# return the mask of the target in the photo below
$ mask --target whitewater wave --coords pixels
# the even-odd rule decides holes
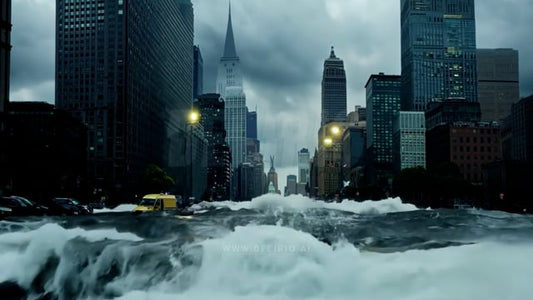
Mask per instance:
[[[533,262],[526,258],[533,252],[533,245],[507,245],[488,243],[429,250],[414,250],[398,253],[383,254],[361,251],[349,243],[339,242],[333,245],[324,244],[309,234],[289,228],[276,226],[247,226],[238,228],[226,237],[202,242],[203,255],[199,269],[195,275],[195,282],[185,291],[173,289],[167,285],[161,285],[148,291],[130,291],[118,299],[259,299],[417,299],[527,299],[533,290],[527,278],[516,274],[528,274],[533,267]],[[512,284],[505,286],[509,279],[513,277]]]
[[[114,213],[74,217],[0,221],[0,298],[7,298],[3,285],[7,282],[19,286],[32,299],[165,299],[192,300],[216,299],[220,300],[365,299],[404,299],[408,300],[445,299],[530,299],[533,289],[530,283],[533,251],[533,217],[498,213],[494,215],[476,211],[418,210],[395,199],[359,203],[347,200],[340,203],[328,203],[297,196],[290,197],[264,196],[248,202],[202,203],[196,209],[208,211],[185,218],[163,213],[137,215]]]
[[[361,202],[346,199],[339,203],[335,202],[327,202],[320,200],[316,200],[300,195],[292,195],[284,197],[277,194],[265,194],[249,201],[237,202],[228,201],[214,202],[201,202],[197,208],[198,210],[205,207],[224,208],[228,208],[234,211],[245,209],[261,211],[294,212],[299,212],[311,209],[327,209],[350,212],[358,214],[382,214],[396,212],[403,212],[419,210],[414,204],[402,203],[401,198],[390,198],[378,201],[369,200]]]

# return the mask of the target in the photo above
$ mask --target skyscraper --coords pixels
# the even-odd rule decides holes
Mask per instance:
[[[227,133],[226,139],[231,150],[232,158],[232,169],[237,168],[241,163],[246,161],[246,134],[247,130],[246,121],[247,117],[246,112],[246,98],[243,89],[241,68],[239,56],[237,56],[232,26],[231,13],[231,7],[229,8],[228,20],[224,51],[219,63],[216,87],[217,93],[221,95],[225,102],[225,126]]]
[[[208,143],[207,150],[207,187],[209,192],[214,200],[229,200],[231,172],[231,157],[229,148],[226,143],[225,139],[226,135],[226,131],[224,127],[224,109],[225,103],[219,94],[204,94],[198,96],[194,103],[195,108],[198,109],[201,115],[200,122],[203,126],[205,137]]]
[[[476,40],[475,31],[475,17],[474,0],[401,0],[401,47],[402,89],[402,111],[424,111],[428,102],[434,99],[441,99],[462,97],[471,102],[477,102]]]
[[[336,57],[333,47],[331,47],[330,57],[324,61],[324,65],[322,83],[322,93],[321,97],[322,101],[322,111],[321,126],[333,121],[342,122],[346,121],[347,111],[346,77],[343,62],[342,60]]]
[[[511,112],[511,106],[519,101],[520,94],[519,91],[519,60],[518,51],[513,49],[477,49],[477,56],[478,88],[478,96],[481,109],[481,120],[489,122],[492,121],[503,121]]]
[[[186,116],[192,105],[193,67],[193,8],[190,0],[163,0],[159,1],[143,0],[79,0],[75,1],[57,1],[56,18],[56,107],[69,111],[74,116],[88,125],[88,160],[90,177],[103,182],[117,192],[123,188],[117,195],[126,196],[124,192],[133,192],[125,187],[132,186],[149,163],[154,163],[173,172],[176,182],[180,182],[179,176],[184,173],[184,167],[187,163],[183,145],[186,141]]]
[[[2,0],[0,10],[0,80],[0,113],[4,112],[5,108],[6,108],[9,97],[10,59],[10,53],[11,49],[10,38],[12,24],[11,23],[11,0]],[[2,125],[0,122],[0,130],[2,130]]]
[[[396,75],[387,75],[380,73],[370,76],[365,86],[366,90],[367,124],[367,148],[369,148],[373,165],[371,169],[375,171],[375,176],[371,176],[372,179],[376,179],[388,177],[392,174],[393,166],[393,123],[400,110],[401,77]]]

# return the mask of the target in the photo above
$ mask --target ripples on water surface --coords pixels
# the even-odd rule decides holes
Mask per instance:
[[[0,221],[0,295],[27,294],[29,299],[271,299],[533,299],[533,216],[478,210],[421,210],[398,199],[364,202],[323,203],[300,196],[283,197],[276,195],[266,195],[249,202],[202,203],[194,206],[195,214],[188,216],[160,213],[132,215],[130,205],[88,216],[60,218],[26,218]]]

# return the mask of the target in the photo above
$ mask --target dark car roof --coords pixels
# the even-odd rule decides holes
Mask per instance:
[[[24,207],[28,207],[30,205],[28,204],[22,200],[12,196],[3,196],[5,197],[0,197],[0,203],[16,205],[19,205]]]

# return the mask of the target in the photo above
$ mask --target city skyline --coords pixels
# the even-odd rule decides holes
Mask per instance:
[[[258,108],[258,136],[265,157],[276,155],[276,169],[282,179],[287,176],[280,171],[286,167],[292,168],[291,174],[297,174],[297,151],[304,147],[313,152],[316,145],[316,134],[320,125],[320,84],[323,62],[333,45],[344,61],[347,80],[348,112],[353,110],[354,105],[365,105],[364,85],[369,75],[381,72],[400,75],[400,0],[379,1],[293,1],[289,3],[279,0],[269,1],[267,5],[262,1],[235,1],[231,2],[233,29],[243,67],[248,106]],[[55,1],[35,0],[18,0],[13,2],[12,31],[11,101],[43,101],[54,103],[54,47]],[[533,17],[533,3],[525,0],[502,6],[500,1],[493,0],[483,1],[477,0],[476,7],[477,48],[511,48],[519,50],[521,98],[533,94],[533,46],[527,43],[529,36],[527,22]],[[195,44],[199,45],[204,59],[204,92],[213,92],[218,62],[224,45],[227,17],[228,1],[193,0],[195,19]]]

